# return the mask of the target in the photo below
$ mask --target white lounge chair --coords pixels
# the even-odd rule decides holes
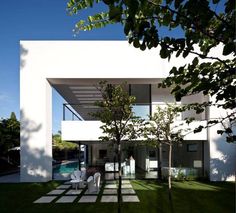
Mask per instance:
[[[81,182],[79,183],[79,187],[82,188],[84,188],[86,185],[86,168],[81,168],[81,174],[80,179],[81,177]]]
[[[101,174],[98,172],[96,172],[93,177],[94,181],[94,184],[97,190],[98,191],[99,191],[101,178]]]
[[[93,176],[89,176],[88,180],[87,178],[88,192],[90,193],[98,191],[96,190],[96,186],[94,185],[94,181]]]
[[[78,183],[79,185],[81,180],[79,178],[78,180],[75,174],[76,173],[73,173],[69,176],[71,176],[71,180],[70,181],[72,185],[73,188],[76,188],[77,191]]]
[[[74,175],[78,181],[79,180],[81,179],[81,174],[83,173],[79,170],[75,170],[74,173]]]
[[[84,168],[81,168],[81,178],[82,180],[86,180],[86,168],[82,167]]]

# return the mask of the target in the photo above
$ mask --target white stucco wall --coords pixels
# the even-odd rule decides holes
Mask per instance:
[[[208,134],[209,139],[210,137],[209,143],[210,141],[210,179],[213,181],[225,181],[223,180],[231,181],[235,181],[236,169],[236,143],[230,143],[226,142],[226,136],[224,133],[221,137],[221,135],[217,134],[217,130],[223,129],[221,123],[210,128],[209,127]],[[216,119],[221,118],[227,115],[225,110],[222,109],[217,107],[211,107],[209,111],[209,119]],[[236,131],[236,127],[234,127],[233,130],[234,134]],[[215,101],[213,97],[210,101]],[[232,111],[228,111],[229,114]]]
[[[103,125],[103,123],[99,121],[62,121],[61,124],[62,140],[75,141],[98,141],[100,136],[103,136],[102,129],[99,127]]]
[[[52,179],[52,166],[51,131],[52,127],[51,114],[51,87],[47,80],[60,79],[68,83],[73,79],[121,79],[125,80],[128,79],[161,78],[166,77],[171,65],[167,60],[160,59],[156,50],[145,51],[143,52],[132,47],[125,41],[20,41],[20,48],[21,57],[20,66],[20,99],[21,121],[21,182],[40,181],[47,181]],[[178,60],[173,63],[177,64]],[[157,72],[156,67],[159,68]]]
[[[171,61],[159,59],[158,52],[156,49],[151,50],[141,51],[130,46],[127,41],[20,41],[21,52],[20,81],[20,99],[21,121],[21,181],[25,182],[36,181],[47,181],[52,179],[52,166],[51,162],[52,158],[51,131],[52,127],[51,116],[51,86],[49,82],[53,83],[53,79],[59,79],[63,82],[69,83],[74,79],[84,80],[85,79],[113,79],[118,80],[137,79],[141,80],[148,79],[153,83],[158,79],[166,77],[171,67],[185,64],[191,57],[184,59],[174,57]],[[213,153],[220,153],[214,147],[216,136],[212,130],[208,139],[211,144],[211,159],[218,155]],[[221,147],[226,153],[232,146],[232,145]],[[233,168],[225,164],[223,168],[222,172]],[[218,54],[217,50],[214,54]]]
[[[100,128],[103,124],[102,122],[98,121],[62,121],[61,124],[62,140],[75,141],[98,141],[100,136],[103,136],[102,129]],[[184,140],[207,140],[207,133],[206,129],[204,129],[200,132],[195,134],[194,135],[193,130],[199,126],[199,125],[206,126],[206,121],[195,121],[190,124],[192,125],[187,125],[185,122],[181,121],[177,121],[173,124],[174,130],[178,131],[179,129],[183,129],[187,132],[183,132],[185,136],[184,135]],[[138,138],[141,139],[143,138]]]

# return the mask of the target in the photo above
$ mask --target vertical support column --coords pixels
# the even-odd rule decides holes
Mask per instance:
[[[21,131],[20,135],[21,145],[21,169],[20,178],[21,182],[44,182],[48,181],[52,179],[52,112],[52,95],[51,86],[45,77],[41,77],[39,72],[33,72],[28,69],[21,69],[20,82],[20,109]]]
[[[223,128],[221,124],[217,124],[210,128],[209,129],[209,139],[208,137],[210,148],[210,180],[213,181],[235,181],[236,155],[235,148],[235,144],[226,142],[226,134],[221,135],[217,134],[217,130],[221,129]],[[227,114],[226,110],[221,109],[216,106],[211,106],[209,110],[209,119],[214,119],[221,118],[227,116]],[[214,96],[210,101],[215,102]],[[236,129],[234,126],[233,131],[233,133]],[[233,112],[228,110],[228,114],[229,113]]]
[[[81,153],[80,155],[81,151],[81,142],[79,140],[79,152],[78,156],[79,160],[78,158],[79,168],[80,171],[81,169]]]

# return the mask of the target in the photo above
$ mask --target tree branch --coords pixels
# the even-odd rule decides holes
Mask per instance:
[[[155,6],[159,6],[161,8],[166,9],[173,13],[178,15],[186,19],[190,24],[194,24],[194,26],[195,26],[195,23],[192,21],[194,20],[192,20],[185,15],[180,13],[177,11],[172,9],[167,5],[163,5],[157,4],[154,2],[150,0],[148,0],[148,2],[155,5]],[[200,32],[212,39],[216,40],[218,42],[224,42],[224,41],[217,38],[211,35],[205,31],[201,28],[198,28]],[[190,27],[192,28],[192,29],[196,31],[198,29],[195,27]]]

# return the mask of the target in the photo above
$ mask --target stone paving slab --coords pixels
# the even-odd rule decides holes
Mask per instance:
[[[52,192],[47,193],[47,195],[58,195],[62,194],[65,190],[60,189],[56,190],[58,189],[54,190],[50,191]]]
[[[69,190],[66,194],[67,195],[78,195],[83,191],[81,190],[74,190],[73,189]]]
[[[140,202],[139,198],[137,196],[131,195],[133,196],[129,195],[126,195],[122,196],[123,203],[124,202]]]
[[[57,189],[68,189],[72,186],[68,185],[63,185],[65,184],[58,186]]]
[[[133,189],[129,188],[127,189],[122,189],[121,192],[123,194],[135,194],[135,191]]]
[[[117,196],[111,195],[113,196],[105,195],[103,197],[102,195],[101,202],[107,202],[108,203],[113,202],[117,202],[118,200]]]
[[[130,184],[130,180],[122,180],[122,184]]]
[[[92,203],[96,202],[97,196],[82,196],[79,201],[79,203]]]
[[[98,195],[100,191],[100,189],[97,191],[91,192],[87,191],[89,190],[87,189],[84,194],[88,195],[92,194],[90,195]]]
[[[57,196],[42,196],[42,197],[38,199],[35,201],[33,202],[36,203],[49,203],[53,201],[53,200],[57,198]]]
[[[117,189],[104,189],[103,194],[117,194]]]
[[[128,188],[133,188],[131,184],[122,184],[121,188],[123,189]]]
[[[76,196],[61,196],[63,197],[59,197],[61,198],[57,200],[56,203],[71,203],[78,197]]]
[[[116,189],[117,187],[117,185],[115,184],[106,184],[105,187],[107,189]]]
[[[116,184],[117,181],[115,180],[106,180],[106,184]]]

